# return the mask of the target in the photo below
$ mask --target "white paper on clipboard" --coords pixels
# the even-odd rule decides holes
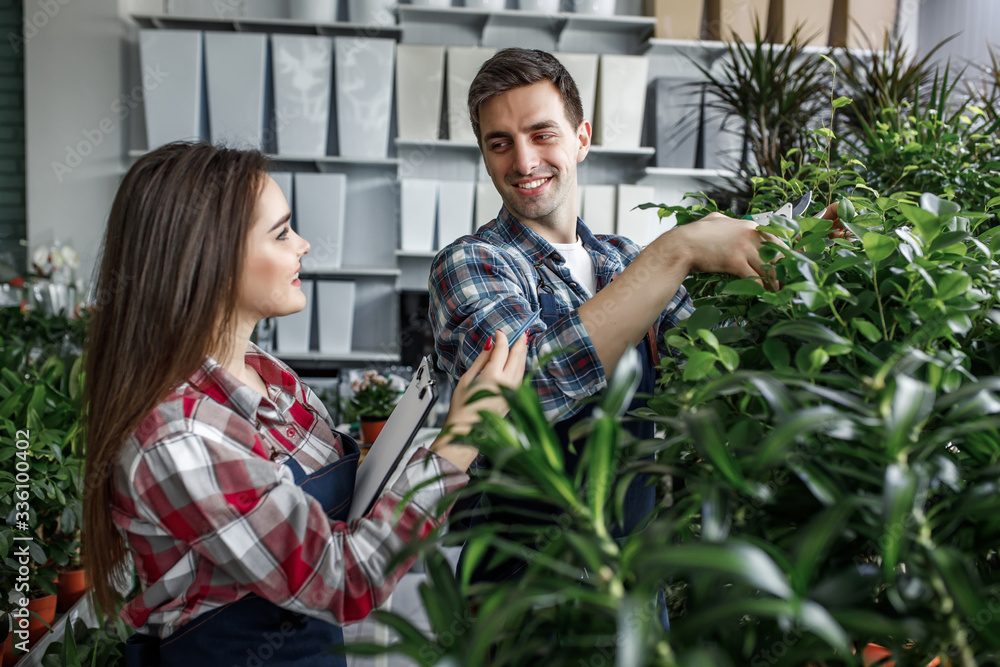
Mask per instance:
[[[352,503],[348,518],[350,520],[361,517],[368,513],[384,489],[391,486],[401,474],[406,463],[419,445],[414,445],[414,439],[437,399],[438,394],[432,374],[429,357],[424,357],[407,389],[397,404],[382,430],[357,471]]]

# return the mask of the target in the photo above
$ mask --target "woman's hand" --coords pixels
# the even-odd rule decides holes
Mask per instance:
[[[467,445],[454,445],[449,443],[455,436],[467,434],[479,420],[478,412],[486,410],[505,415],[508,409],[505,399],[499,395],[480,399],[472,403],[467,402],[476,393],[485,390],[499,394],[499,386],[516,387],[521,383],[525,372],[528,334],[524,335],[509,348],[506,335],[500,329],[494,334],[492,347],[482,352],[459,380],[454,389],[447,418],[442,433],[430,448],[463,470],[467,469],[479,454],[477,449]]]

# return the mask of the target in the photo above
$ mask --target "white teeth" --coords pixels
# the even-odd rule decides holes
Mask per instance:
[[[520,184],[516,186],[522,189],[533,189],[540,186],[544,183],[546,179],[538,180],[523,184]]]

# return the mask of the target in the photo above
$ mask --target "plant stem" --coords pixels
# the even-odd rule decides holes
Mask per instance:
[[[839,314],[839,313],[832,298],[829,302],[829,305],[832,313],[837,321],[846,331],[848,327],[846,323]]]
[[[951,634],[951,640],[959,650],[959,656],[960,664],[964,667],[979,667],[971,647],[968,642],[969,638],[961,619],[955,614],[956,604],[940,574],[935,568],[929,578],[932,586],[940,599],[940,608],[948,615],[948,627]],[[931,529],[922,508],[916,507],[914,511],[914,517],[918,525],[917,542],[928,553],[933,552],[936,547],[931,536]]]
[[[887,341],[889,340],[889,335],[885,320],[884,311],[879,286],[879,282],[877,278],[877,270],[873,263],[873,276],[874,290],[876,294],[876,297],[879,308],[879,312],[883,333]]]

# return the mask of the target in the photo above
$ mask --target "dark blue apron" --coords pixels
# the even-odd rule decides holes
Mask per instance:
[[[126,649],[127,667],[190,667],[194,665],[228,665],[236,659],[242,664],[297,667],[347,667],[346,657],[330,655],[328,647],[343,643],[343,633],[340,627],[316,618],[287,610],[254,594],[249,595],[194,619],[165,639],[136,634],[129,638]],[[296,484],[319,502],[332,521],[346,521],[351,504],[359,456],[357,445],[346,435],[340,434],[345,452],[354,452],[308,476],[297,461],[290,457],[282,463],[292,470]]]
[[[535,501],[490,495],[480,500],[479,509],[470,519],[470,527],[487,522],[500,526],[521,525],[541,525],[543,521],[533,519],[515,511],[519,508],[537,513],[552,512],[553,524],[561,511],[553,506],[544,507]],[[624,525],[611,528],[613,536],[620,537],[629,533],[649,515],[655,505],[655,489],[646,475],[640,475],[635,477],[628,487],[624,501]],[[527,563],[521,559],[509,555],[492,569],[486,566],[498,553],[489,547],[470,577],[472,582],[488,581],[499,582],[516,576]],[[562,445],[567,474],[571,476],[575,473],[586,439],[574,442],[575,455],[569,448],[569,432],[574,425],[592,415],[594,404],[589,402],[575,415],[554,425],[555,431]],[[655,348],[650,347],[656,343],[647,335],[636,348],[640,355],[643,373],[636,395],[653,395],[656,379]],[[560,313],[555,295],[540,290],[538,295],[542,321],[550,328],[566,313]],[[646,420],[627,419],[623,423],[624,428],[640,440],[654,438],[654,424]],[[634,398],[628,407],[629,411],[645,406],[645,398]],[[513,541],[522,541],[524,536],[502,532],[500,536]]]

